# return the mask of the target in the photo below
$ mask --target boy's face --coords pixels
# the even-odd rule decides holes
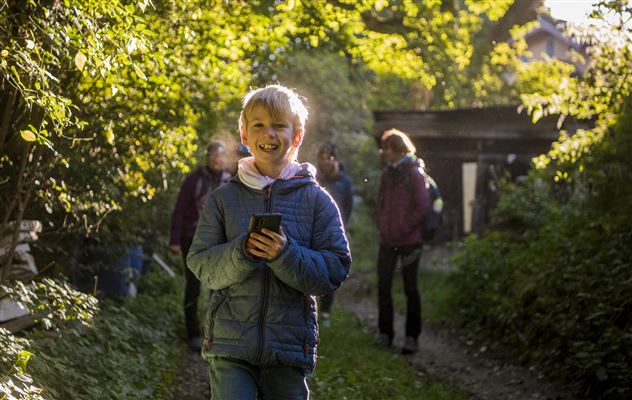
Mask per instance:
[[[272,117],[266,108],[261,105],[257,105],[252,110],[247,117],[247,125],[242,127],[241,134],[242,143],[249,147],[255,159],[255,163],[262,173],[267,175],[271,171],[276,171],[277,175],[290,161],[292,147],[299,147],[302,137],[302,132],[298,130],[295,132],[294,124],[289,116],[279,117]]]

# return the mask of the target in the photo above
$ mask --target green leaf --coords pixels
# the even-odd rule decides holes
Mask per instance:
[[[136,74],[140,79],[147,80],[147,78],[143,71],[138,67],[139,66],[134,65],[134,70]]]
[[[543,110],[540,108],[536,108],[538,109],[535,109],[532,115],[532,123],[534,123],[535,124],[538,120],[542,118],[543,114]]]
[[[87,58],[82,52],[78,52],[75,56],[74,60],[75,64],[79,70],[83,70],[84,65],[87,60]]]
[[[30,352],[25,350],[21,350],[18,354],[18,358],[16,364],[20,371],[24,374],[26,370],[26,366],[30,358],[30,357],[34,354]]]
[[[27,141],[28,142],[32,142],[37,140],[37,135],[33,132],[30,130],[22,130],[20,133],[23,140]]]
[[[115,137],[112,129],[111,128],[105,131],[105,133],[107,142],[111,145],[115,145],[114,144]]]
[[[607,380],[608,376],[606,369],[603,367],[599,367],[596,372],[595,374],[599,380],[603,382],[603,381]]]

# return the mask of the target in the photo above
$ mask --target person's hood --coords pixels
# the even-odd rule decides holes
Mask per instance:
[[[238,165],[238,171],[236,177],[241,182],[248,187],[257,190],[261,190],[278,180],[289,180],[299,178],[309,178],[313,179],[316,174],[316,168],[309,163],[304,163],[300,164],[296,162],[289,162],[276,179],[262,175],[256,167],[254,157],[247,157],[239,160]]]

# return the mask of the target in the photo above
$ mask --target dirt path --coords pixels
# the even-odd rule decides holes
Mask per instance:
[[[447,381],[471,394],[474,398],[482,400],[524,400],[538,399],[567,400],[576,399],[569,388],[550,380],[533,369],[513,364],[507,360],[501,349],[494,345],[475,345],[471,342],[463,343],[455,333],[436,327],[424,325],[423,332],[419,339],[420,350],[417,354],[407,357],[412,364],[432,377]],[[357,273],[351,277],[338,292],[337,301],[362,319],[369,328],[377,327],[377,299],[367,297]],[[404,315],[396,315],[395,324],[396,336],[394,342],[394,351],[399,351],[403,345]]]
[[[407,357],[412,365],[434,378],[445,380],[469,393],[477,400],[531,400],[535,399],[560,400],[571,400],[576,399],[571,389],[551,380],[533,369],[518,365],[497,345],[491,343],[483,344],[475,344],[459,338],[458,334],[439,327],[430,326],[426,324],[419,339],[420,350],[417,354]],[[181,373],[176,380],[176,390],[172,400],[206,400],[210,398],[208,379],[208,363],[197,354],[187,350]],[[369,328],[377,327],[377,300],[365,290],[359,273],[354,273],[337,293],[337,302],[356,314]],[[396,332],[404,332],[404,315],[396,315]],[[450,266],[445,263],[432,263],[427,260],[421,265],[432,265],[435,269],[449,270]],[[394,342],[394,351],[400,351],[404,337],[396,334]],[[446,257],[440,252],[433,257]]]
[[[206,400],[210,399],[208,364],[198,353],[186,349],[184,353],[185,357],[182,364],[183,366],[175,382],[176,386],[172,400]]]

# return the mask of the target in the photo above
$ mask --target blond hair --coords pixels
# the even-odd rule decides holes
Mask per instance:
[[[299,129],[304,132],[305,130],[305,125],[308,115],[308,111],[298,94],[291,89],[281,85],[268,85],[267,87],[252,90],[245,95],[243,99],[243,105],[239,120],[239,126],[240,130],[247,126],[248,116],[255,107],[259,105],[264,106],[273,118],[281,118],[289,116],[292,120],[295,130]]]
[[[299,130],[305,135],[305,125],[308,115],[308,111],[301,98],[296,92],[291,89],[281,85],[267,85],[266,87],[252,90],[245,95],[243,99],[243,105],[239,120],[239,126],[240,132],[247,127],[249,115],[255,107],[261,105],[267,110],[272,118],[276,119],[280,119],[288,117],[292,122],[294,130],[294,137]],[[291,152],[291,160],[296,162],[298,155],[298,146],[293,146]]]

